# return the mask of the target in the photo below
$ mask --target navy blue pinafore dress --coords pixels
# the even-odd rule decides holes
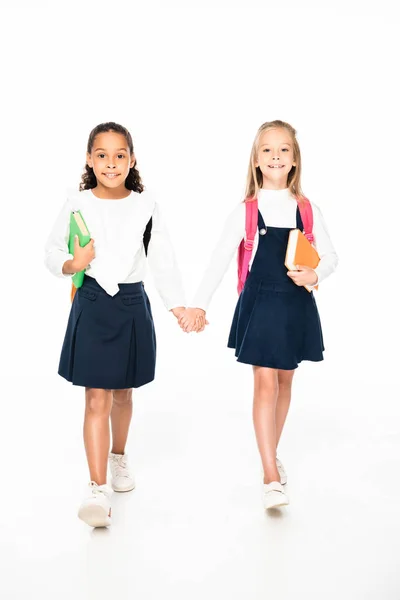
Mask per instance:
[[[302,286],[298,286],[287,276],[287,269],[284,264],[290,228],[266,227],[262,216],[259,210],[258,215],[259,242],[250,273],[238,301],[234,315],[227,346],[234,349],[238,362],[284,370],[294,370],[302,360],[315,361],[323,360],[324,345],[319,315],[313,293]],[[296,217],[296,226],[303,232],[303,225],[298,207]]]
[[[108,295],[95,279],[85,275],[83,285],[76,292],[71,309],[60,358],[58,374],[78,386],[115,390],[140,387],[154,380],[156,359],[156,338],[150,303],[142,282],[119,284],[119,292],[114,296]]]

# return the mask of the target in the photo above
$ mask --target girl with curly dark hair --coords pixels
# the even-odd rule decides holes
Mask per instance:
[[[124,188],[140,193],[144,191],[144,187],[141,180],[139,172],[136,167],[136,161],[134,155],[133,141],[131,135],[127,129],[121,125],[111,122],[97,125],[90,133],[87,146],[87,156],[91,156],[95,139],[101,134],[111,132],[124,136],[131,158],[130,168],[124,183]],[[102,185],[101,177],[99,183],[90,162],[91,162],[89,157],[84,172],[82,175],[82,180],[79,187],[80,191],[85,190],[92,189]],[[117,183],[121,184],[121,180]]]
[[[158,290],[166,307],[177,319],[183,313],[185,303],[181,279],[170,240],[157,203],[144,189],[137,166],[131,135],[125,127],[110,121],[96,126],[89,135],[85,168],[78,191],[70,194],[56,222],[46,245],[46,265],[54,275],[69,278],[75,273],[85,270],[83,283],[74,296],[60,359],[58,374],[75,385],[85,387],[86,406],[84,424],[84,440],[90,475],[90,493],[81,505],[77,516],[93,527],[111,525],[111,490],[107,484],[107,461],[111,472],[111,488],[118,492],[131,491],[135,485],[125,450],[132,413],[132,390],[153,381],[155,371],[156,341],[151,308],[143,283],[146,269],[146,254]],[[76,238],[73,255],[68,250],[71,211],[81,213],[91,237],[90,242],[82,248]],[[111,419],[112,443],[110,454],[110,421]]]

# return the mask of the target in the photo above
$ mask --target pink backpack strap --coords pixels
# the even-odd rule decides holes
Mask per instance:
[[[299,209],[301,218],[303,223],[305,237],[306,237],[311,244],[314,240],[313,229],[313,215],[312,206],[310,202],[307,198],[303,197],[301,200],[297,199]]]
[[[240,294],[244,286],[249,270],[249,266],[252,255],[258,222],[258,200],[245,200],[246,212],[246,223],[245,221],[246,238],[242,241],[239,249],[238,270],[239,281],[238,282],[238,292]]]

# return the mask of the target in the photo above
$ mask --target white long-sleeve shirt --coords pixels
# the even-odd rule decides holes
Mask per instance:
[[[210,262],[192,302],[191,306],[207,310],[213,295],[227,270],[230,263],[237,250],[240,243],[245,236],[245,203],[241,202],[228,217],[220,238],[212,254]],[[258,196],[258,206],[266,227],[296,228],[296,216],[297,204],[296,199],[292,197],[288,189],[278,190],[270,190],[260,189]],[[336,269],[338,258],[328,233],[328,231],[320,210],[315,204],[312,203],[314,225],[313,223],[314,244],[321,260],[315,271],[318,277],[318,285]],[[258,230],[257,230],[250,267],[254,259],[258,245]]]
[[[138,193],[132,191],[130,195],[122,199],[116,200],[97,198],[91,190],[70,193],[56,221],[45,246],[45,264],[53,275],[60,277],[73,277],[62,273],[63,263],[73,258],[68,249],[70,215],[72,211],[80,210],[91,236],[94,240],[95,257],[87,269],[85,274],[94,278],[109,295],[114,296],[119,292],[118,284],[141,282],[145,277],[147,259],[154,279],[155,285],[167,309],[186,305],[181,277],[171,242],[159,206],[148,192]],[[147,224],[152,216],[151,238],[146,259],[143,241],[143,235]]]

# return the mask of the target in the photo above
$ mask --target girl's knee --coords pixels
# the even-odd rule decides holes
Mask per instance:
[[[132,403],[132,388],[128,388],[130,389],[114,390],[113,395],[113,402],[116,404],[120,406],[128,405]]]
[[[105,416],[110,414],[112,397],[110,390],[104,390],[92,388],[86,388],[86,409],[89,413],[98,415],[99,416]]]
[[[283,388],[290,389],[292,384],[294,374],[294,370],[279,370],[278,373],[278,380],[279,388],[281,389]]]
[[[267,395],[270,396],[274,396],[278,394],[279,388],[279,383],[277,374],[277,370],[266,368],[260,367],[254,369],[254,383],[255,393],[256,397],[260,392],[263,396]]]
[[[262,383],[255,386],[255,390],[254,399],[255,402],[268,402],[272,400],[276,401],[277,397],[278,397],[279,387],[275,384],[267,382],[268,383]]]

